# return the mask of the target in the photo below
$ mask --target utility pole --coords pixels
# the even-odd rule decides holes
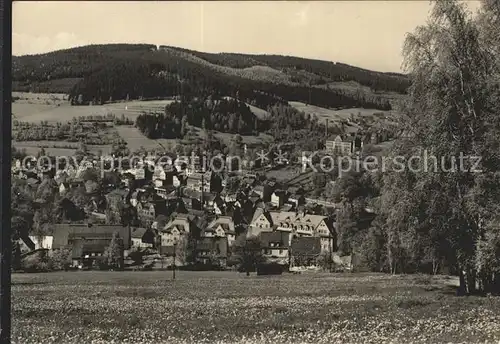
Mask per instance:
[[[289,271],[291,271],[292,265],[292,248],[291,244],[290,244],[288,252],[289,266]]]
[[[174,246],[173,261],[172,269],[173,273],[173,280],[175,280],[176,263],[176,255],[177,243],[177,239],[174,239],[174,243],[173,248]]]
[[[330,232],[329,241],[330,246],[329,259],[329,270],[331,274],[333,271],[333,238]]]

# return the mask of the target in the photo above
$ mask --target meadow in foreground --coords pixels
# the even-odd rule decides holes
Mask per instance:
[[[266,276],[246,276],[230,272],[178,272],[176,281],[171,280],[171,272],[70,272],[39,274],[14,274],[13,279],[13,342],[21,344],[43,343],[292,343],[497,343],[500,339],[500,298],[480,297],[456,297],[453,289],[444,283],[444,279],[425,276],[393,276],[373,274],[334,274]]]

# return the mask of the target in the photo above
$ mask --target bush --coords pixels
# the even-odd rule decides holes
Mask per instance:
[[[39,250],[32,253],[26,256],[21,262],[21,270],[25,272],[46,272],[51,270],[51,263],[48,256],[47,250]]]
[[[52,270],[69,270],[72,264],[71,255],[71,250],[67,249],[59,249],[57,250],[53,250],[51,256],[49,256],[50,265]]]
[[[100,259],[94,259],[92,263],[92,270],[102,270],[100,271],[109,270],[110,268],[110,266],[108,265],[106,260]]]

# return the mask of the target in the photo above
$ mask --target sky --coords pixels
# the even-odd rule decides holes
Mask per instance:
[[[281,1],[251,2],[243,1],[199,2],[115,1],[111,2],[61,1],[26,1],[13,3],[13,30],[12,49],[14,55],[36,54],[89,44],[122,43],[143,43],[174,46],[208,52],[229,52],[290,55],[345,63],[369,69],[387,72],[400,72],[402,60],[401,52],[406,33],[425,23],[432,5],[429,1]],[[474,10],[479,7],[478,1],[468,1],[469,9]]]

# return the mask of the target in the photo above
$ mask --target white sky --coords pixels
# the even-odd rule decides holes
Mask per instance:
[[[19,55],[40,53],[87,44],[120,43],[144,43],[176,46],[200,51],[281,54],[335,61],[375,70],[399,72],[402,60],[401,51],[405,35],[419,25],[425,24],[431,5],[429,1],[313,1],[247,2],[243,1],[199,2],[157,2],[153,1],[119,2],[88,2],[84,1],[60,2],[23,2],[13,2],[13,55]],[[479,7],[478,1],[468,1],[469,8],[474,9]]]

